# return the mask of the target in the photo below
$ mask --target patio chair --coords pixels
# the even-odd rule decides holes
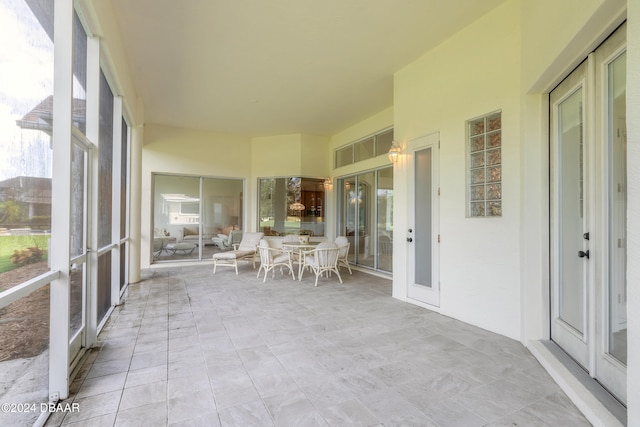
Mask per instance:
[[[326,273],[328,277],[333,272],[335,272],[339,279],[340,283],[343,283],[338,269],[337,264],[339,249],[335,243],[331,242],[322,242],[315,249],[308,251],[303,251],[302,267],[299,276],[299,280],[301,281],[304,270],[307,266],[316,274],[315,285],[316,287],[318,283],[318,279],[321,275]]]
[[[283,237],[282,244],[285,245],[288,243],[299,243],[299,235],[297,234],[288,234]],[[299,259],[298,252],[294,250],[288,250],[291,254],[292,261],[296,263],[299,263]]]
[[[351,275],[352,273],[348,259],[349,251],[350,247],[350,243],[347,237],[343,236],[338,236],[335,241],[335,243],[339,249],[338,262],[337,260],[338,269],[341,266],[345,266],[348,270]]]
[[[258,273],[256,277],[259,277],[262,270],[264,270],[263,284],[265,282],[268,272],[272,270],[272,277],[274,277],[275,271],[275,267],[280,266],[281,272],[282,274],[282,267],[287,267],[290,271],[294,281],[295,277],[292,263],[291,252],[269,247],[268,240],[262,239],[259,243],[258,247],[261,263]]]
[[[222,251],[226,251],[234,249],[234,245],[239,244],[242,238],[242,230],[231,230],[228,235],[220,234],[216,237],[212,238],[213,243]]]
[[[261,232],[249,232],[243,234],[240,244],[236,246],[234,244],[234,250],[217,253],[213,255],[214,267],[213,273],[215,274],[218,265],[223,266],[231,266],[235,268],[236,276],[238,273],[238,261],[250,261],[253,263],[253,267],[255,270],[256,250],[258,244],[265,234]]]

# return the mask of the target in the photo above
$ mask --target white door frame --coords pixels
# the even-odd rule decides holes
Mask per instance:
[[[407,216],[409,220],[406,231],[407,259],[406,267],[407,275],[407,301],[428,308],[438,308],[440,304],[439,243],[439,131],[408,141],[406,148],[407,194]],[[416,263],[415,248],[415,235],[414,230],[421,219],[415,218],[415,152],[431,148],[431,276],[431,286],[420,285],[415,283],[415,271]]]

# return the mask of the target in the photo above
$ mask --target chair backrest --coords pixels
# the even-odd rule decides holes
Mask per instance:
[[[164,240],[163,238],[159,238],[155,237],[153,243],[153,248],[154,252],[157,252],[163,249],[164,245]]]
[[[260,255],[261,263],[265,265],[270,265],[271,263],[271,258],[269,248],[269,244],[267,240],[263,239],[262,238],[259,242],[258,247],[257,247]]]
[[[283,237],[282,243],[298,243],[299,241],[299,236],[294,234],[288,234]]]
[[[317,245],[315,252],[316,262],[320,267],[334,266],[337,262],[339,249],[335,243],[331,242],[324,242]]]
[[[338,246],[339,250],[339,258],[343,258],[347,257],[349,251],[350,243],[347,237],[343,236],[338,236],[335,240],[335,244]]]
[[[238,248],[240,250],[250,250],[255,251],[257,246],[262,238],[264,237],[264,232],[248,232],[243,234],[242,239]]]
[[[228,244],[229,246],[233,246],[234,244],[238,244],[240,243],[242,239],[243,233],[241,230],[233,230],[229,232]]]

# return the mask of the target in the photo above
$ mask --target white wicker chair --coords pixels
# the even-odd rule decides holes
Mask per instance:
[[[315,249],[308,251],[303,251],[302,268],[298,278],[301,280],[305,268],[308,267],[313,270],[316,276],[315,282],[315,286],[317,286],[319,277],[325,273],[329,276],[331,272],[335,272],[339,279],[340,283],[343,283],[338,269],[337,264],[339,249],[335,243],[331,242],[322,242]]]
[[[272,278],[275,272],[275,267],[280,266],[282,271],[282,267],[286,266],[290,270],[293,280],[295,280],[295,274],[294,274],[291,256],[291,252],[269,247],[268,240],[262,239],[259,243],[258,247],[261,263],[258,273],[256,277],[259,277],[262,270],[264,270],[263,284],[265,282],[268,272],[272,270]]]
[[[265,234],[261,232],[250,232],[244,233],[240,243],[236,248],[234,245],[234,250],[213,254],[214,268],[213,273],[215,274],[218,265],[225,266],[231,266],[235,268],[236,274],[238,274],[238,268],[237,270],[238,261],[250,261],[253,263],[253,267],[255,270],[256,254],[256,249],[258,244]]]
[[[348,259],[350,246],[350,243],[347,237],[343,236],[338,236],[335,241],[335,243],[339,249],[338,261],[337,262],[338,268],[341,266],[345,266],[348,270],[351,275],[352,273]]]
[[[242,237],[242,230],[233,230],[229,232],[229,235],[220,234],[216,237],[212,238],[213,243],[222,251],[226,251],[234,249],[234,245],[238,245],[241,241]]]

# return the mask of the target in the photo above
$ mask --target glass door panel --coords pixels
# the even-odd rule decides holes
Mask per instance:
[[[602,256],[597,258],[596,271],[601,273],[595,287],[596,303],[596,332],[595,371],[592,375],[623,403],[627,401],[627,285],[626,277],[627,265],[627,199],[626,82],[626,28],[624,24],[599,47],[595,54],[595,80],[600,89],[596,92],[603,95],[595,99],[599,107],[596,111],[596,134],[599,139],[596,167],[603,170],[602,199],[596,207],[598,225],[602,224],[599,234],[603,236],[599,249]]]
[[[377,171],[377,263],[377,269],[392,272],[393,248],[393,167],[390,167]]]
[[[552,198],[551,202],[553,243],[551,259],[552,273],[552,339],[560,345],[572,357],[587,370],[589,366],[586,327],[588,247],[587,232],[587,196],[586,153],[584,135],[584,111],[586,62],[585,62],[551,93],[551,140]]]
[[[414,226],[414,250],[416,262],[414,264],[414,282],[416,285],[425,286],[429,288],[433,287],[431,263],[432,259],[431,254],[431,240],[432,235],[431,226],[431,161],[431,148],[427,148],[414,152],[415,183],[413,196],[415,201],[414,206],[414,218],[418,220]]]
[[[626,235],[627,188],[626,173],[626,56],[624,53],[608,66],[608,79],[609,87],[608,94],[610,141],[610,169],[609,192],[610,196],[609,247],[609,308],[610,312],[608,334],[608,352],[619,361],[626,365],[627,359],[627,316],[626,307],[627,295],[626,270],[627,266]]]
[[[154,261],[167,260],[182,260],[197,259],[199,255],[198,246],[200,242],[200,177],[194,177],[163,175],[154,175],[154,222],[153,255]]]
[[[357,193],[351,202],[356,204],[357,210],[357,239],[354,239],[356,246],[356,264],[372,268],[375,267],[375,259],[373,255],[373,246],[372,226],[374,223],[375,213],[374,208],[375,172],[368,172],[357,176]]]
[[[356,261],[357,219],[357,205],[356,201],[357,199],[356,180],[355,176],[342,179],[343,185],[342,210],[341,233],[339,234],[346,236],[350,242],[349,257],[349,262],[355,265]]]
[[[243,181],[238,179],[203,178],[202,183],[202,231],[202,259],[211,257],[219,248],[216,247],[212,239],[219,234],[229,235],[231,230],[243,230],[242,212]]]
[[[584,324],[585,292],[585,264],[578,254],[583,248],[583,234],[586,228],[584,213],[584,181],[583,177],[584,163],[584,148],[582,110],[583,92],[581,87],[558,105],[558,133],[559,179],[560,193],[558,201],[560,234],[560,249],[559,253],[560,269],[560,282],[559,317],[582,335],[585,330]]]

